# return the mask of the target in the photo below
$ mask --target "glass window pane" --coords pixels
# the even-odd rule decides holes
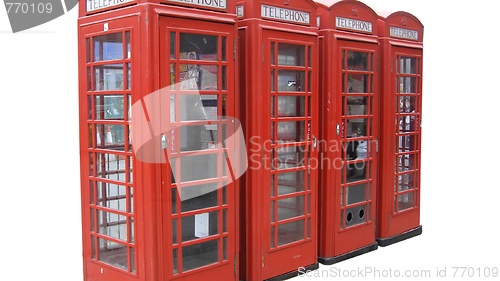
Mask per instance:
[[[366,107],[367,105],[367,97],[348,96],[347,99],[347,115],[366,115],[367,113]]]
[[[185,217],[181,217],[182,231],[182,241],[184,242],[217,234],[219,233],[218,228],[218,217],[219,211],[213,211]]]
[[[397,98],[399,105],[399,113],[415,113],[417,108],[417,98],[414,96],[399,96]]]
[[[181,194],[181,198],[191,198],[186,200],[181,201],[181,211],[184,212],[192,211],[212,207],[218,205],[217,199],[218,189],[218,183],[208,183],[210,184],[205,184],[190,186],[183,186],[179,187]]]
[[[367,136],[367,127],[368,119],[366,118],[351,118],[347,120],[347,125],[345,129],[346,130],[345,134],[346,134],[348,138],[353,137]]]
[[[97,218],[99,226],[98,229],[98,233],[120,240],[127,241],[127,221],[125,216],[111,212],[107,212],[102,210],[97,210]]]
[[[304,220],[299,220],[290,223],[282,224],[278,226],[278,246],[280,246],[304,239]]]
[[[204,154],[206,155],[185,156],[181,158],[181,181],[184,182],[198,180],[213,178],[217,178],[217,154]]]
[[[126,186],[110,183],[101,182],[97,181],[96,183],[97,189],[97,205],[116,210],[125,212],[127,211],[126,192],[127,187]]]
[[[170,32],[170,57],[171,59],[175,59],[176,57],[176,33],[174,32]]]
[[[304,171],[292,171],[294,172],[280,173],[278,175],[278,195],[285,195],[291,193],[299,192],[304,190]]]
[[[275,65],[275,44],[276,46],[275,42],[271,42],[271,65]]]
[[[218,59],[217,55],[218,51],[218,36],[214,36],[201,34],[180,33],[180,59],[198,60],[211,61],[217,61]]]
[[[347,62],[348,66],[348,70],[361,70],[365,71],[368,70],[368,53],[365,52],[349,51],[348,54]]]
[[[178,273],[178,249],[173,249],[172,256],[173,257],[172,259],[173,265],[172,263],[173,273],[174,275]]]
[[[105,263],[124,270],[128,269],[127,247],[118,243],[109,240],[98,238],[99,251],[98,254],[98,260]]]
[[[126,58],[131,58],[131,50],[130,35],[130,31],[126,31],[125,33],[126,43],[127,52],[126,54]]]
[[[277,158],[277,169],[285,169],[298,167],[305,166],[305,157],[304,159],[305,146],[294,146],[290,147],[285,147],[277,148],[275,154]]]
[[[183,271],[187,271],[211,264],[219,262],[219,239],[184,247],[182,249],[182,267]]]
[[[278,96],[278,117],[300,117],[305,116],[305,96]]]
[[[306,140],[304,135],[305,135],[304,131],[305,125],[305,121],[290,121],[288,122],[278,122],[278,139],[282,142],[298,142]]]
[[[417,59],[414,57],[400,57],[399,59],[399,63],[397,64],[398,72],[398,73],[407,74],[416,74],[417,72]]]
[[[282,70],[278,70],[278,90],[282,92],[296,92],[305,91],[305,71]]]
[[[402,153],[416,151],[414,150],[418,147],[416,141],[416,135],[401,135],[397,137],[397,144],[399,149],[399,153]]]
[[[91,50],[90,46],[91,46],[90,42],[90,38],[86,38],[86,61],[87,63],[91,61]]]
[[[399,211],[400,211],[411,208],[414,206],[414,192],[411,192],[399,195],[398,196],[398,207]]]
[[[301,45],[297,45],[284,43],[278,43],[278,65],[295,66],[305,66],[305,46]]]
[[[348,85],[348,93],[370,93],[370,91],[368,87],[369,75],[367,74],[349,74],[347,75]]]
[[[119,59],[123,59],[123,51],[122,32],[116,33],[99,36],[94,37],[94,61],[115,60]]]
[[[124,140],[125,136],[124,133],[125,125],[108,125],[96,124],[96,147],[101,148],[110,149],[124,151],[124,144],[125,144]]]
[[[275,71],[273,68],[271,71],[270,84],[271,82],[271,90],[272,92],[276,91],[275,86]]]
[[[218,66],[210,65],[180,64],[180,90],[219,90],[218,81]]]
[[[224,36],[222,38],[222,61],[227,61],[227,38],[228,37]]]
[[[366,185],[364,182],[363,184],[359,184],[347,187],[347,195],[346,193],[347,199],[347,204],[353,204],[361,202],[366,201]]]
[[[414,185],[415,173],[404,173],[406,174],[401,174],[397,176],[398,182],[398,192],[401,192],[415,188],[414,187]]]
[[[416,77],[400,77],[399,80],[399,93],[405,93],[407,94],[412,93],[416,93],[417,88],[416,87]]]
[[[94,91],[101,91],[108,90],[106,91],[119,90],[124,90],[123,64],[108,64],[110,65],[96,66],[94,68]]]
[[[284,220],[295,217],[304,215],[304,197],[302,194],[301,196],[297,196],[279,200],[277,201],[278,215],[278,219],[279,221]]]
[[[126,175],[125,171],[126,167],[125,165],[128,157],[116,154],[108,153],[96,153],[97,177],[106,178],[112,180],[126,182]]]
[[[124,120],[124,95],[95,95],[95,120]]]

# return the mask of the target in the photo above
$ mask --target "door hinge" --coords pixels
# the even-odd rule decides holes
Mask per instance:
[[[262,249],[262,267],[263,269],[265,265],[264,254],[264,249]]]
[[[262,43],[261,50],[261,58],[263,64],[265,59],[264,50],[265,50],[264,43]]]
[[[234,276],[237,276],[237,255],[235,252],[234,257]]]
[[[236,38],[234,38],[233,49],[233,60],[236,61],[237,51],[237,42]]]

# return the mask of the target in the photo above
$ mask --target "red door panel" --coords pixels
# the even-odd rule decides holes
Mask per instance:
[[[163,132],[160,141],[166,162],[162,167],[162,200],[163,234],[164,274],[167,278],[183,280],[216,280],[222,277],[236,280],[236,273],[235,259],[237,250],[236,213],[236,192],[227,155],[226,131],[230,133],[232,124],[226,116],[235,116],[234,47],[235,30],[233,25],[228,25],[199,21],[170,18],[160,18],[160,82],[162,86],[159,102],[165,112],[160,115]]]
[[[317,258],[316,223],[317,170],[312,166],[317,156],[316,142],[317,130],[317,107],[313,106],[317,99],[316,85],[312,85],[316,75],[316,41],[315,37],[279,32],[265,31],[263,36],[264,64],[263,92],[266,96],[266,107],[271,109],[265,113],[263,126],[269,141],[266,146],[264,158],[269,165],[264,166],[263,177],[265,199],[263,200],[264,217],[261,221],[265,234],[263,257],[263,280],[314,264]]]
[[[375,218],[376,203],[375,199],[378,151],[378,83],[377,58],[378,54],[377,45],[368,43],[361,43],[338,40],[338,53],[341,63],[338,67],[342,70],[338,85],[341,89],[341,95],[336,100],[341,110],[337,111],[340,128],[338,137],[342,148],[341,159],[343,168],[337,171],[338,176],[336,181],[338,199],[337,203],[340,221],[336,226],[339,234],[335,240],[335,254],[340,255],[373,244],[375,240]]]

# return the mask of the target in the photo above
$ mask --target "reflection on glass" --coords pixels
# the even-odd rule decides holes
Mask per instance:
[[[278,246],[280,246],[302,240],[304,239],[304,220],[299,220],[297,221],[296,221],[284,224],[278,225]]]
[[[364,52],[349,51],[348,54],[347,60],[348,70],[360,70],[364,71],[368,70],[368,53]]]
[[[94,61],[99,61],[112,60],[123,59],[123,51],[122,32],[118,33],[114,33],[94,37]]]
[[[215,90],[219,89],[218,82],[218,66],[210,65],[180,64],[180,90]],[[224,77],[223,81],[227,81]]]
[[[125,125],[108,125],[96,124],[96,148],[106,148],[116,150],[124,150],[125,137],[124,133]]]
[[[402,155],[399,155],[398,158],[398,171],[400,172],[404,172],[412,170],[416,169],[415,168],[415,154],[406,154]]]
[[[278,117],[301,117],[305,115],[305,97],[303,96],[279,96],[278,99]]]
[[[110,65],[94,66],[94,91],[111,90],[124,90],[123,64],[111,64]]]
[[[305,46],[301,45],[297,45],[284,43],[278,43],[278,65],[293,66],[305,66]]]
[[[278,90],[284,92],[290,92],[305,91],[304,83],[305,83],[305,71],[282,70],[278,70]]]
[[[275,118],[275,96],[271,96],[271,106],[270,110],[271,114],[271,118]]]

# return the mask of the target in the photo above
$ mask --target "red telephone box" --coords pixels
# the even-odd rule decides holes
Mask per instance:
[[[160,0],[156,1],[130,0],[108,1],[81,1],[79,13],[79,78],[81,178],[84,277],[88,281],[167,280],[238,280],[237,258],[239,237],[237,222],[238,200],[238,182],[232,178],[233,173],[227,168],[229,149],[232,140],[222,136],[229,131],[237,114],[237,96],[235,44],[237,28],[234,2],[221,0],[186,1],[178,0]]]
[[[381,125],[381,162],[379,197],[379,211],[377,233],[377,240],[380,246],[384,246],[422,234],[422,228],[420,222],[420,181],[422,85],[423,25],[416,17],[406,12],[396,12],[379,21],[380,42],[382,48],[381,73],[382,101],[381,108],[383,113]]]
[[[379,54],[377,31],[377,15],[372,9],[359,1],[319,1],[320,29],[319,33],[321,74],[320,79],[321,142],[319,146],[321,158],[320,185],[319,261],[324,264],[332,264],[377,249],[375,237],[378,146],[378,115],[379,97],[378,81],[379,77],[377,65]]]
[[[250,281],[270,279],[281,279],[294,276],[300,268],[311,269],[317,268],[317,247],[316,228],[317,222],[316,199],[317,195],[316,142],[318,125],[317,98],[317,49],[316,4],[309,0],[292,1],[237,1],[237,7],[240,48],[240,82],[242,98],[241,108],[249,159],[249,167],[245,175],[242,199],[241,279]]]

